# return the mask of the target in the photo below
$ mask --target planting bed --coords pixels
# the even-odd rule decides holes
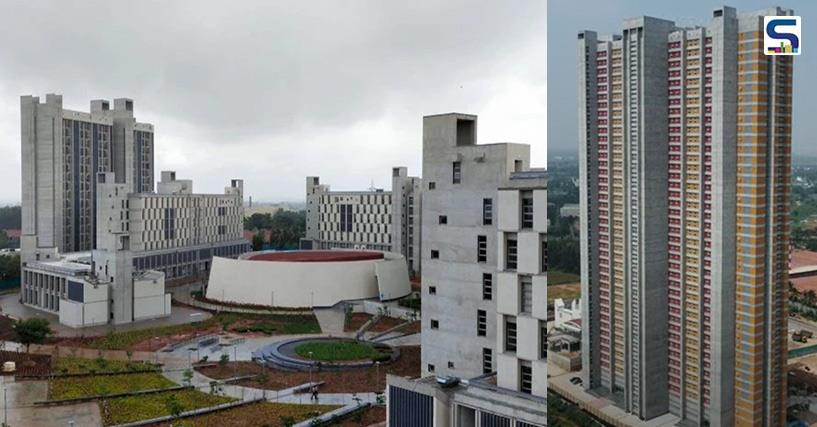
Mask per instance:
[[[210,413],[205,415],[195,417],[185,418],[172,423],[172,427],[187,426],[221,427],[226,426],[247,426],[251,427],[274,426],[283,426],[302,421],[338,408],[332,405],[309,405],[262,402]],[[170,427],[171,423],[162,423],[150,427]]]
[[[320,387],[320,393],[339,393],[343,392],[352,393],[384,391],[385,385],[385,377],[387,373],[407,377],[419,377],[421,372],[420,351],[420,346],[405,346],[399,347],[400,357],[393,363],[378,367],[358,368],[336,371],[316,370],[311,371],[294,372],[271,368],[266,368],[254,362],[231,362],[223,366],[212,366],[197,368],[197,371],[208,377],[216,379],[224,379],[236,376],[249,375],[260,375],[254,379],[242,380],[236,384],[257,388],[272,390],[280,390],[313,381],[322,381],[326,383]]]

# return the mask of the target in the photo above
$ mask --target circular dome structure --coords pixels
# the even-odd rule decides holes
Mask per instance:
[[[274,251],[252,252],[243,255],[238,259],[214,257],[206,293],[207,299],[231,303],[260,305],[293,308],[329,307],[343,301],[377,298],[383,301],[401,298],[411,293],[406,262],[403,256],[395,253],[366,250],[300,250],[296,251]]]

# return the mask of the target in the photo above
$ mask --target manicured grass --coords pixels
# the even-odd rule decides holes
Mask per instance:
[[[107,411],[102,407],[103,421],[105,425],[111,425],[120,424],[170,415],[169,402],[174,398],[181,412],[227,403],[236,400],[232,398],[209,394],[194,390],[183,390],[181,391],[165,392],[146,395],[116,398],[107,401]]]
[[[172,426],[191,426],[220,427],[238,425],[251,427],[272,426],[282,426],[303,421],[338,408],[338,406],[330,405],[312,405],[263,402],[261,403],[251,404],[222,411],[214,412],[201,416],[186,418],[174,422]],[[162,426],[170,426],[169,423]]]
[[[555,285],[570,283],[575,283],[580,282],[580,276],[576,274],[572,273],[555,270],[551,270],[547,272],[547,276],[548,286]]]
[[[577,283],[575,284],[567,284],[548,286],[547,289],[547,294],[548,304],[552,304],[557,298],[561,298],[567,301],[581,297],[581,285]]]
[[[331,361],[341,361],[371,359],[384,355],[368,343],[349,341],[322,341],[320,342],[307,342],[300,345],[295,348],[295,352],[301,357],[312,360]]]
[[[298,334],[317,333],[321,332],[317,319],[312,314],[304,315],[260,315],[229,313],[219,313],[206,320],[194,323],[116,332],[111,332],[103,336],[92,339],[84,346],[88,347],[107,350],[122,350],[130,348],[139,343],[149,340],[153,337],[171,336],[220,327],[230,329],[232,325],[240,321],[261,323],[266,325],[266,330],[279,334]]]
[[[158,370],[158,366],[149,362],[112,360],[100,358],[94,359],[88,359],[69,356],[67,357],[58,357],[54,363],[53,370],[59,374],[72,374],[98,372],[117,372],[142,371],[151,369]]]
[[[78,398],[99,395],[103,395],[136,391],[152,389],[168,388],[177,385],[159,373],[140,373],[138,374],[128,374],[101,376],[55,378],[49,381],[50,399],[54,400]]]

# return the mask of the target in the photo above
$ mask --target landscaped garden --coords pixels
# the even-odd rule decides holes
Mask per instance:
[[[290,426],[338,408],[338,406],[328,405],[313,405],[261,402],[215,412],[199,416],[181,419],[173,422],[172,427],[191,426],[217,427],[230,426],[246,426],[251,427],[274,426]],[[159,424],[164,427],[170,427],[171,423]]]
[[[234,398],[210,394],[194,390],[182,390],[135,396],[121,397],[106,400],[100,403],[104,425],[113,425],[177,414],[187,411],[232,402]],[[180,425],[175,421],[173,425]]]
[[[265,367],[253,362],[232,362],[198,368],[196,370],[207,377],[217,379],[224,379],[237,376],[256,375],[251,379],[241,380],[236,384],[257,388],[272,390],[280,390],[304,384],[313,381],[323,381],[324,383],[320,388],[320,393],[345,393],[382,392],[385,387],[385,377],[387,373],[404,377],[419,377],[421,372],[420,346],[399,346],[400,356],[395,362],[377,367],[357,368],[337,371],[315,370],[311,372],[294,372]]]
[[[107,335],[96,337],[74,337],[58,338],[54,340],[61,345],[110,350],[130,350],[153,351],[166,345],[190,339],[194,336],[225,331],[231,331],[239,333],[252,332],[252,327],[257,328],[260,332],[270,334],[298,334],[321,333],[320,327],[317,320],[313,314],[284,315],[271,314],[265,315],[230,313],[218,313],[207,319],[193,323],[124,331],[110,331]]]
[[[130,372],[159,371],[161,366],[150,362],[136,361],[126,361],[107,359],[100,357],[93,359],[82,358],[71,356],[65,357],[58,357],[53,365],[53,371],[59,374],[75,374],[121,372],[124,373]]]
[[[295,351],[297,355],[305,359],[321,361],[352,361],[368,359],[377,360],[388,358],[388,354],[376,348],[371,344],[366,342],[347,340],[339,340],[323,341],[308,341],[295,347]]]
[[[100,395],[106,395],[153,389],[161,389],[176,386],[176,384],[159,373],[136,373],[134,374],[100,375],[77,377],[52,378],[49,382],[50,400],[70,399]]]

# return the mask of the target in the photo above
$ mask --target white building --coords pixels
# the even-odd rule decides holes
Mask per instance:
[[[306,177],[306,237],[301,243],[303,249],[367,249],[400,253],[406,258],[410,273],[414,274],[420,271],[420,247],[419,243],[421,179],[409,176],[405,167],[395,167],[392,171],[392,190],[372,189],[365,191],[331,191],[329,185],[321,184],[318,176]]]
[[[560,217],[565,218],[573,217],[574,218],[579,218],[580,214],[580,204],[570,203],[569,204],[565,204],[560,208],[559,213]]]
[[[560,298],[556,298],[553,302],[553,328],[561,328],[566,323],[572,320],[581,319],[582,317],[582,311],[581,302],[578,298],[570,301],[570,305],[565,304],[564,300]]]

